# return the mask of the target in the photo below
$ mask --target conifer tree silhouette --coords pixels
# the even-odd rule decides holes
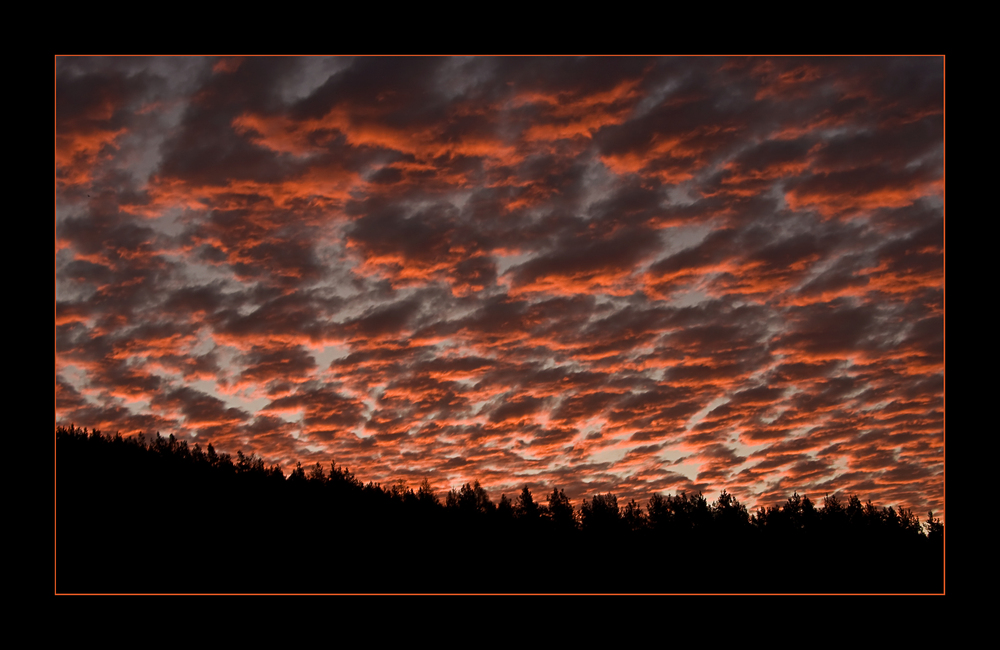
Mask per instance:
[[[400,479],[386,486],[362,482],[344,467],[315,465],[307,470],[299,462],[287,477],[253,453],[220,454],[210,442],[203,448],[172,437],[122,436],[71,427],[57,430],[57,592],[341,592],[362,591],[711,592],[940,593],[943,589],[943,524],[929,511],[925,524],[898,503],[883,508],[852,494],[846,502],[828,494],[819,510],[797,492],[777,506],[759,506],[753,516],[725,489],[710,507],[702,494],[651,495],[644,510],[633,498],[623,509],[611,492],[584,499],[579,519],[564,491],[553,487],[546,509],[535,501],[527,484],[513,502],[503,494],[496,506],[477,480],[450,491],[443,507],[426,477],[415,492]],[[208,567],[181,554],[160,554],[138,561],[133,553],[107,552],[114,548],[139,549],[154,543],[169,548],[188,549],[194,540],[225,551],[225,562]],[[643,571],[587,571],[596,553],[629,554],[635,557],[688,558],[683,562],[651,561]],[[554,561],[538,565],[502,561],[517,544],[551,549]],[[734,571],[732,562],[699,562],[698,557],[716,557],[736,546],[759,563],[760,571]],[[341,557],[317,572],[289,575],[290,557]],[[787,562],[789,548],[801,557],[840,558],[831,562]],[[928,567],[925,571],[870,570],[879,561],[889,566]],[[271,523],[310,521],[308,532]]]
[[[577,526],[577,522],[574,510],[569,499],[562,490],[554,488],[552,493],[548,499],[548,509],[551,520],[555,530],[563,532],[575,530]]]
[[[525,485],[522,490],[517,500],[515,510],[519,519],[527,521],[537,521],[541,515],[541,509],[535,502],[531,493],[527,485]]]

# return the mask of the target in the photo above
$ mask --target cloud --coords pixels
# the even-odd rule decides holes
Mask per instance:
[[[367,481],[430,480],[440,491],[477,479],[492,493],[561,487],[574,501],[607,490],[644,502],[653,492],[730,490],[747,505],[773,505],[794,490],[814,496],[837,491],[922,510],[943,511],[944,272],[942,60],[934,57],[248,57],[58,57],[56,64],[56,421],[131,433],[157,430],[228,451],[254,451],[284,467],[336,460]]]

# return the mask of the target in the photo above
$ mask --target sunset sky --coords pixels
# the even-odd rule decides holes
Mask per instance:
[[[285,468],[337,461],[366,482],[429,481],[440,493],[478,479],[495,500],[529,486],[539,499],[558,486],[574,501],[608,491],[644,504],[653,493],[703,492],[711,502],[724,487],[748,506],[777,504],[797,490],[817,503],[833,492],[940,516],[944,508],[944,58],[936,57],[719,58],[433,57],[57,57],[55,61],[55,271],[56,423],[167,435],[229,452],[253,452]]]

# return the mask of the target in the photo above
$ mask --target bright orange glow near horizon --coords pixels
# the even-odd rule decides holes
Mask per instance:
[[[702,492],[712,501],[724,488],[748,506],[774,505],[797,491],[818,503],[836,493],[943,517],[944,507],[944,108],[943,57],[594,57],[56,57],[56,422],[131,434],[157,432],[231,453],[242,450],[287,467],[337,463],[367,482],[429,481],[439,493],[478,479],[495,500],[529,486],[539,500],[558,487],[574,501],[609,491],[644,504],[653,493]]]

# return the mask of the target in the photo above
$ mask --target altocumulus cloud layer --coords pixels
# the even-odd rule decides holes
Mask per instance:
[[[943,60],[939,58],[59,58],[56,64],[56,277],[57,421],[127,433],[159,431],[232,452],[241,449],[284,464],[337,461],[368,481],[429,480],[440,491],[478,478],[493,494],[559,486],[575,499],[607,491],[642,501],[655,492],[728,490],[749,504],[772,504],[795,490],[816,497],[841,491],[923,512],[943,509]]]

